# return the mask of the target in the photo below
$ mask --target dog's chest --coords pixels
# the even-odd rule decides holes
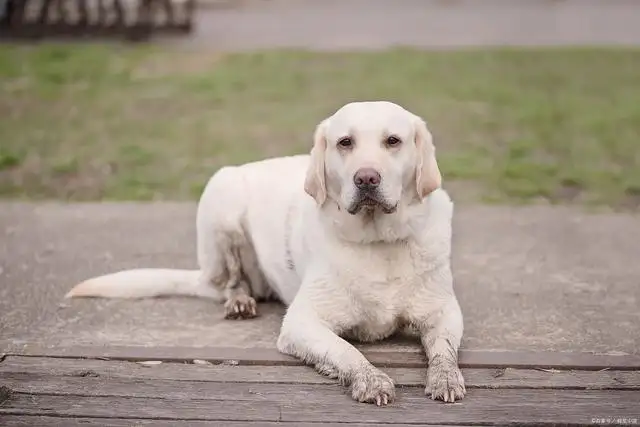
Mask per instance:
[[[425,281],[429,271],[429,255],[413,244],[401,242],[393,245],[372,245],[367,248],[356,248],[352,254],[344,254],[334,259],[337,277],[337,282],[345,285],[345,294],[352,316],[353,324],[349,330],[349,335],[361,340],[376,340],[388,336],[404,323],[406,310]]]
[[[353,246],[334,254],[333,259],[335,270],[342,277],[340,281],[350,283],[353,290],[364,297],[370,294],[381,298],[395,296],[401,289],[405,289],[419,282],[421,277],[427,274],[430,266],[429,255],[425,250],[410,242],[390,243]]]

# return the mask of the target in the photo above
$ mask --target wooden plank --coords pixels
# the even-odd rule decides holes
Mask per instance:
[[[357,422],[361,423],[450,424],[473,424],[490,422],[497,424],[539,424],[543,423],[564,424],[588,424],[595,416],[637,417],[639,394],[635,391],[520,390],[516,393],[510,390],[476,390],[459,403],[449,404],[433,401],[425,397],[415,399],[409,395],[410,391],[399,389],[397,402],[385,408],[355,402],[345,395],[326,394],[326,390],[321,389],[308,394],[306,399],[291,400],[289,395],[280,400],[257,401],[216,401],[200,399],[178,400],[110,397],[64,396],[14,394],[10,400],[0,407],[0,415],[42,415],[68,417],[139,418],[150,418],[155,420],[218,421],[234,420],[241,421],[327,422],[342,423]],[[292,385],[269,385],[273,388],[287,388],[293,392]]]
[[[17,351],[12,346],[5,344],[5,353],[12,355],[37,356],[71,358],[106,358],[118,360],[159,360],[179,362],[201,359],[218,363],[230,360],[243,365],[284,365],[293,366],[303,364],[298,360],[280,353],[275,349],[267,348],[195,347],[133,347],[129,346],[87,347],[72,346],[68,347],[43,347],[36,344],[27,344]],[[532,368],[597,370],[608,368],[623,370],[640,369],[640,355],[624,354],[619,355],[607,354],[552,352],[522,352],[461,350],[459,358],[461,367],[474,368]],[[382,367],[420,367],[426,364],[425,355],[421,352],[368,351],[365,346],[363,353],[372,363]]]
[[[53,417],[55,416],[30,416],[18,415],[14,416],[10,415],[1,417],[2,426],[7,427],[69,427],[82,425],[88,427],[131,427],[143,425],[158,425],[156,420],[123,419],[85,418]],[[194,423],[193,421],[171,421],[170,424],[180,427],[185,427],[189,425],[202,425],[203,422]],[[169,423],[163,424],[168,427]]]
[[[156,399],[168,399],[174,402],[179,400],[244,401],[254,402],[259,401],[290,401],[306,400],[307,396],[319,393],[342,398],[348,390],[339,384],[276,384],[227,382],[223,383],[189,381],[155,380],[146,381],[135,378],[64,377],[54,376],[31,376],[27,374],[12,374],[3,379],[3,383],[15,393],[38,395],[145,398]],[[415,397],[422,397],[422,391],[414,388]]]
[[[440,423],[485,424],[502,425],[509,424],[522,425],[567,424],[582,425],[593,423],[592,419],[610,417],[632,419],[634,424],[640,422],[638,414],[638,404],[640,397],[636,392],[589,392],[534,390],[521,390],[516,393],[505,390],[478,390],[471,399],[455,404],[433,403],[400,402],[391,408],[383,408],[376,412],[362,405],[339,405],[320,401],[316,403],[308,401],[303,404],[285,404],[281,409],[282,421],[296,421],[319,420],[330,422],[357,420],[361,422],[387,422],[392,423],[396,420],[401,420],[406,423],[427,424],[433,422]]]
[[[150,380],[155,379],[184,381],[272,383],[334,384],[336,381],[316,373],[311,367],[301,366],[260,366],[206,365],[175,363],[165,363],[150,367],[146,367],[134,362],[120,361],[105,361],[93,359],[69,359],[8,356],[4,363],[0,364],[0,380],[9,381],[20,379],[26,385],[29,380],[35,388],[38,380],[34,376],[94,377],[109,378],[130,378]],[[576,389],[640,389],[640,371],[557,371],[523,370],[508,368],[498,370],[465,368],[463,372],[467,388],[553,388]],[[423,386],[425,379],[425,368],[383,368],[400,386]]]
[[[317,423],[301,423],[295,422],[291,423],[281,422],[224,421],[219,423],[207,421],[163,420],[126,418],[76,418],[41,416],[6,416],[1,419],[3,427],[67,427],[74,426],[97,427],[133,427],[142,426],[165,427],[198,427],[202,426],[239,427],[280,427],[285,424],[294,427],[320,427]],[[321,423],[322,427],[371,427],[373,424],[353,423]],[[395,427],[412,427],[416,424],[391,424]],[[445,427],[465,427],[461,425],[448,425]],[[437,425],[430,426],[439,427]]]
[[[0,420],[3,415],[47,415],[51,416],[117,418],[143,418],[158,420],[207,420],[216,421],[237,420],[278,421],[280,417],[280,408],[272,402],[248,401],[218,401],[198,399],[194,400],[139,399],[112,397],[64,396],[30,395],[15,393],[11,399],[0,406]]]
[[[239,401],[272,400],[288,400],[295,401],[299,399],[307,400],[307,396],[320,392],[329,395],[341,396],[348,392],[346,387],[336,384],[264,383],[230,382],[221,383],[202,381],[181,381],[157,379],[153,380],[142,380],[137,378],[89,377],[67,377],[18,373],[4,375],[2,381],[13,393],[59,395],[104,396],[169,399],[175,400],[186,399],[232,400]],[[407,393],[411,390],[411,396],[420,399],[424,398],[423,383],[416,386],[407,386]],[[469,390],[484,389],[468,385]],[[640,402],[640,389],[635,389],[638,393],[638,398]],[[518,389],[524,389],[519,384]],[[496,389],[498,387],[483,387]]]

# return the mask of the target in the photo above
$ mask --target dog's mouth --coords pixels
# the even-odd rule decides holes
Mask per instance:
[[[390,214],[395,212],[397,208],[397,204],[392,204],[385,200],[381,200],[382,198],[377,194],[367,193],[369,194],[359,194],[355,200],[351,204],[347,210],[351,215],[355,215],[363,210],[368,211],[372,211],[379,209],[386,214]]]

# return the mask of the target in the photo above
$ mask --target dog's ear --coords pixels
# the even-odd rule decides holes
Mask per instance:
[[[415,116],[415,141],[417,149],[416,178],[416,186],[418,197],[422,200],[432,192],[441,186],[442,177],[436,160],[435,149],[432,135],[428,129],[425,122],[422,118]]]
[[[326,124],[327,120],[323,120],[316,128],[313,138],[313,147],[310,154],[310,161],[305,180],[304,187],[305,191],[316,200],[320,206],[325,202],[327,194],[325,179],[325,153],[327,145],[325,133]]]

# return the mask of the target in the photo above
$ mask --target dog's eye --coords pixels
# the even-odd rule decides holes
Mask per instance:
[[[400,144],[401,142],[401,141],[398,137],[392,136],[391,136],[387,138],[386,143],[389,146],[396,146]]]
[[[344,137],[339,140],[338,143],[339,146],[345,148],[349,148],[353,145],[353,141],[351,137]]]

